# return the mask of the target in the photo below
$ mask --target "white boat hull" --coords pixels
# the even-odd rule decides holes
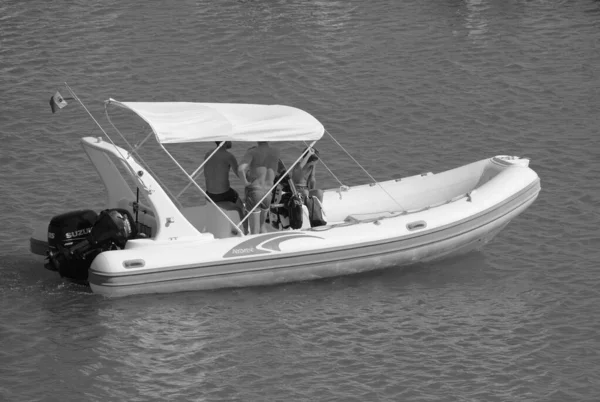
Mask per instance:
[[[108,296],[121,296],[144,293],[159,293],[274,284],[323,278],[402,266],[461,254],[481,247],[492,239],[513,219],[533,203],[541,189],[538,175],[528,167],[529,160],[503,156],[486,159],[436,174],[432,173],[347,188],[325,190],[323,206],[328,222],[326,226],[312,228],[306,225],[301,230],[282,230],[264,234],[237,237],[231,229],[237,216],[230,211],[219,211],[212,204],[182,208],[176,206],[154,178],[123,150],[97,139],[84,138],[81,143],[98,171],[107,189],[107,208],[131,209],[137,199],[109,158],[116,158],[126,165],[151,205],[143,208],[139,223],[150,230],[150,237],[129,239],[122,249],[101,252],[92,260],[87,277],[93,292]],[[47,235],[47,226],[38,230],[31,239],[31,251],[40,255]]]
[[[220,261],[158,268],[114,271],[114,261],[98,257],[90,270],[89,281],[93,292],[109,296],[121,296],[144,293],[160,293],[275,284],[324,278],[358,273],[387,268],[398,267],[445,258],[478,249],[490,241],[514,218],[526,209],[537,198],[540,188],[538,180],[514,198],[482,214],[446,227],[378,242],[306,252],[274,253],[263,256],[255,256],[228,261]],[[364,226],[374,223],[359,223]],[[320,231],[308,231],[316,234]]]

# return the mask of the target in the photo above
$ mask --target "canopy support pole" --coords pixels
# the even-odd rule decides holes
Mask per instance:
[[[141,142],[137,143],[133,149],[135,151],[137,151],[154,133],[151,131]]]
[[[217,147],[209,156],[190,176],[193,178],[199,173],[204,166],[208,161],[221,147],[225,145],[225,141],[222,141]],[[176,198],[179,198],[192,184],[190,181],[177,195]]]
[[[160,179],[153,171],[150,167],[137,151],[127,140],[124,136],[113,123],[108,112],[108,105],[110,104],[110,100],[105,102],[105,114],[109,122],[113,128],[119,135],[127,145],[130,149],[129,153],[133,153],[139,158],[140,162],[154,177],[161,186],[169,195],[179,206],[181,209],[182,205],[178,199],[174,197],[174,196],[169,189]],[[111,138],[105,133],[113,145],[118,148]],[[136,176],[135,172],[131,172],[134,177]]]
[[[200,191],[206,198],[210,203],[214,205],[217,209],[231,224],[242,237],[245,235],[241,229],[231,220],[227,214],[222,210],[217,205],[206,193],[197,183],[186,171],[179,163],[164,146],[160,141],[158,141],[159,145],[163,150],[173,161],[190,181],[190,183],[200,190]]]

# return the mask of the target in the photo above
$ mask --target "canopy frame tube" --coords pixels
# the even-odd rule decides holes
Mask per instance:
[[[222,141],[217,147],[209,156],[206,160],[201,163],[199,167],[190,175],[192,178],[199,174],[202,169],[209,160],[209,159],[213,157],[219,149],[225,145],[225,141]],[[176,198],[179,198],[192,184],[190,181],[177,195]]]
[[[195,180],[192,176],[190,176],[177,160],[172,155],[164,146],[163,144],[159,142],[160,146],[164,151],[173,161],[190,181],[190,184],[194,185],[206,198],[210,203],[214,205],[217,209],[231,224],[237,231],[238,235],[245,236],[242,229],[239,228],[227,215],[206,193],[202,188]]]

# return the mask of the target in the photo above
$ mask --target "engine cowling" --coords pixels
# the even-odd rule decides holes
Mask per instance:
[[[124,209],[108,209],[103,211],[98,215],[92,211],[76,211],[54,217],[49,226],[49,248],[47,268],[59,272],[61,276],[82,281],[87,280],[89,268],[94,258],[100,253],[104,251],[124,248],[127,240],[137,236],[137,231],[135,223],[130,213]],[[91,225],[87,226],[84,222],[88,223],[94,215],[95,217]],[[78,225],[87,227],[81,229],[71,229]],[[53,242],[50,246],[50,233],[53,233]],[[66,228],[71,231],[63,230],[59,232],[58,227]],[[51,226],[54,232],[50,231]]]
[[[77,244],[85,239],[91,231],[99,215],[94,210],[79,210],[65,213],[56,216],[52,218],[48,226],[48,245],[51,250],[55,251],[60,247],[69,247]]]

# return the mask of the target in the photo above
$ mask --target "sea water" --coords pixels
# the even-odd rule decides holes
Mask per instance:
[[[599,229],[600,125],[600,3],[592,0],[556,1],[481,0],[263,1],[16,1],[0,3],[0,223],[0,400],[13,401],[217,401],[600,401]],[[323,188],[369,182],[361,166],[377,180],[445,170],[499,154],[526,156],[542,181],[542,192],[536,202],[481,251],[445,261],[339,278],[267,287],[105,299],[42,268],[44,259],[30,255],[27,243],[35,225],[58,213],[88,207],[98,210],[104,205],[104,189],[78,142],[79,137],[103,135],[83,107],[70,99],[68,107],[52,115],[47,100],[58,90],[67,97],[66,81],[98,122],[117,138],[104,114],[103,100],[229,102],[284,104],[302,108],[317,117],[360,167],[327,135],[317,144],[325,165],[317,167],[317,180]],[[208,148],[200,144],[179,148],[186,167],[196,167]],[[139,141],[150,131],[141,121],[120,119]],[[177,167],[160,161],[158,170],[168,177],[177,175]],[[304,148],[281,144],[287,158]],[[235,142],[232,150],[239,159],[247,146]],[[190,190],[189,203],[201,199]]]

